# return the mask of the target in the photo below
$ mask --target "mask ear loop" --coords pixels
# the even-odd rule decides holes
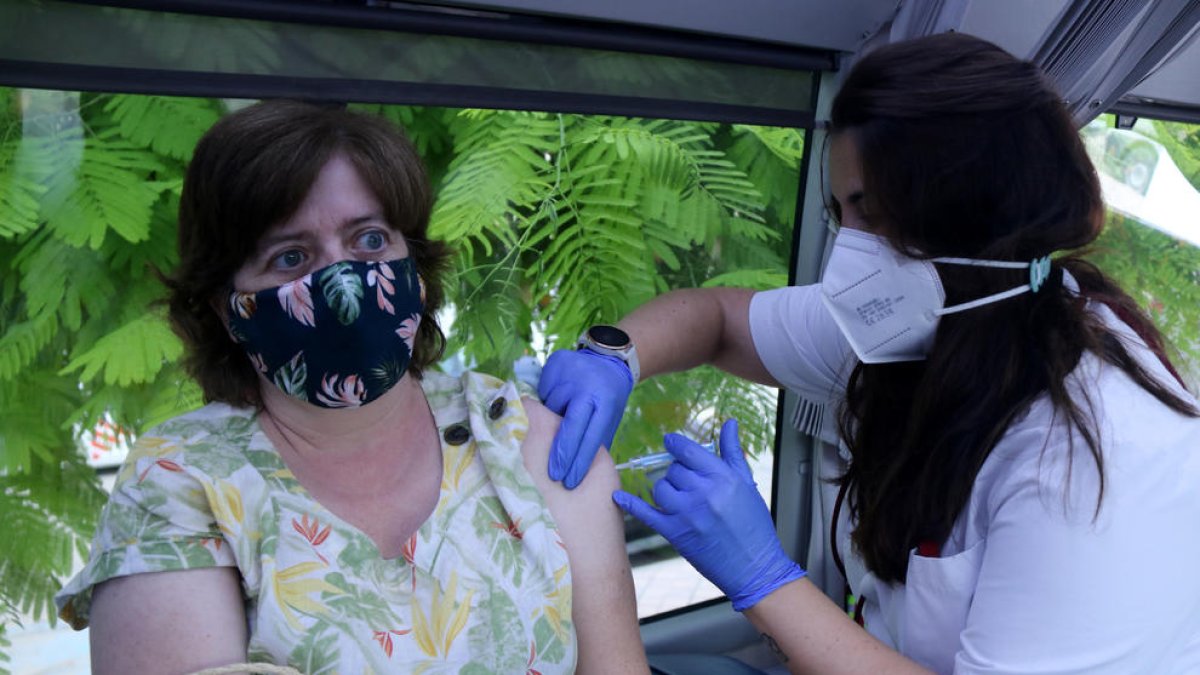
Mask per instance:
[[[1014,269],[1028,268],[1030,273],[1030,283],[972,301],[934,311],[934,316],[942,316],[964,311],[1009,298],[1028,292],[1037,293],[1042,287],[1052,271],[1049,255],[1026,262],[978,260],[963,258],[933,258],[931,262],[969,266]]]

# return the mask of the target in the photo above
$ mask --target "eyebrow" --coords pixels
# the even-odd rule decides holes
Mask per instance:
[[[264,252],[280,244],[305,239],[308,235],[307,231],[279,234],[268,234],[263,236],[256,248],[259,252]],[[375,220],[386,222],[382,213],[373,212],[343,221],[338,227],[339,230],[348,229]]]

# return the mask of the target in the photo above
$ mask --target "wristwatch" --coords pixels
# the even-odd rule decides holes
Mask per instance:
[[[639,381],[640,369],[635,346],[626,332],[614,326],[608,325],[594,325],[584,331],[577,340],[577,348],[586,348],[596,353],[613,356],[620,359],[626,363],[632,376],[634,385]]]

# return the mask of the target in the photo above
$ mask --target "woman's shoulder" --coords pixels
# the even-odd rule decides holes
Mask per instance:
[[[1097,514],[1097,505],[1127,509],[1130,495],[1162,495],[1162,484],[1186,484],[1200,489],[1200,418],[1188,418],[1167,407],[1118,367],[1091,353],[1085,353],[1066,383],[1085,429],[1086,434],[1068,412],[1043,395],[1037,399],[1012,423],[985,462],[976,479],[972,497],[981,515],[1023,502],[1044,515],[1067,515],[1069,519],[1090,522]],[[1166,375],[1165,369],[1151,370],[1158,360],[1139,342],[1130,341],[1126,345],[1153,377]]]
[[[435,376],[449,380],[429,384],[449,390],[457,390],[465,401],[477,440],[481,442],[481,453],[485,462],[496,462],[501,454],[513,457],[519,451],[519,462],[540,494],[557,518],[565,510],[576,511],[593,503],[611,505],[610,492],[620,486],[612,459],[605,450],[598,453],[583,485],[569,492],[560,484],[549,479],[547,469],[552,442],[563,421],[561,417],[544,406],[530,387],[516,380],[506,380],[482,373],[468,371],[454,378],[439,374]]]
[[[233,470],[246,463],[247,454],[255,434],[259,430],[256,410],[233,407],[223,403],[210,403],[202,407],[174,417],[151,428],[135,440],[118,476],[118,482],[143,472],[152,465],[221,477],[222,473]]]
[[[453,418],[459,421],[469,416],[473,421],[494,427],[517,423],[522,426],[528,422],[522,398],[533,396],[533,390],[527,385],[515,380],[507,380],[488,374],[475,371],[467,371],[454,375],[428,370],[423,376],[421,382],[422,389],[440,428]]]

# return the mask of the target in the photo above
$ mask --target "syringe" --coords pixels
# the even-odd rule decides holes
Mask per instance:
[[[673,456],[668,452],[665,451],[636,457],[625,462],[615,465],[616,470],[636,469],[644,471],[648,471],[671,464],[674,460]],[[715,453],[716,449],[715,443],[701,444],[707,451]]]

